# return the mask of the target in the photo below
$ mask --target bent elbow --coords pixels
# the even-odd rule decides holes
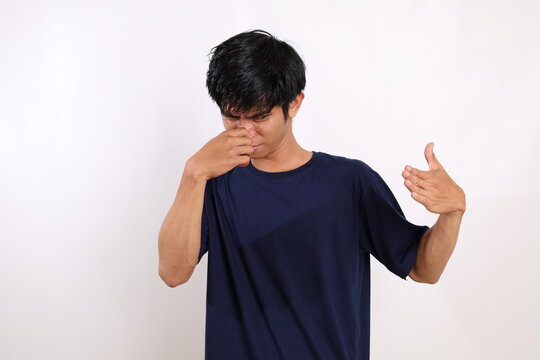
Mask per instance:
[[[180,277],[177,273],[173,275],[169,273],[164,271],[160,268],[158,272],[159,277],[161,278],[166,285],[172,288],[174,288],[185,283],[190,279],[192,272],[192,271],[185,275],[181,276]]]
[[[413,268],[408,275],[413,281],[420,283],[432,284],[432,285],[437,283],[439,279],[440,278],[426,278],[419,276],[414,266]]]

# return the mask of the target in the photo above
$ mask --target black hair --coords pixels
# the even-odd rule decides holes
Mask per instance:
[[[207,73],[206,86],[210,96],[220,109],[222,115],[228,115],[233,112],[242,113],[254,110],[258,113],[268,114],[274,106],[281,106],[286,120],[288,116],[288,107],[290,103],[305,87],[305,64],[295,50],[287,43],[278,39],[267,31],[256,29],[238,34],[213,47],[208,55],[212,55]]]

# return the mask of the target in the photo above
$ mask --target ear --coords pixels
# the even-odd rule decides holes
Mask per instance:
[[[296,116],[301,104],[304,97],[304,92],[302,91],[295,97],[297,98],[293,99],[289,105],[289,117],[292,117]]]

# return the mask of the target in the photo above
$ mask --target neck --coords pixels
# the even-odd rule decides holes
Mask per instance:
[[[281,172],[291,170],[300,166],[308,161],[312,157],[312,152],[304,149],[297,143],[292,133],[289,133],[289,135],[284,137],[283,141],[279,145],[276,150],[268,154],[263,158],[252,158],[251,162],[253,166],[262,171],[271,172]]]

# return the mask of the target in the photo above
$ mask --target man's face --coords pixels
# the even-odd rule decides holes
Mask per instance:
[[[225,129],[228,130],[244,127],[253,134],[253,144],[257,146],[251,156],[251,158],[262,158],[271,153],[282,143],[287,133],[291,131],[291,118],[286,123],[283,110],[280,106],[276,106],[268,113],[259,113],[252,111],[241,115],[233,113],[227,113],[221,116]]]

